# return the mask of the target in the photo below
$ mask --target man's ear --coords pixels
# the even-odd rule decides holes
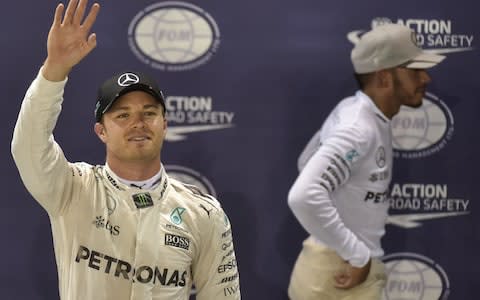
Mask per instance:
[[[393,75],[391,71],[389,70],[379,70],[381,71],[377,71],[377,75],[376,78],[377,82],[377,86],[381,88],[387,88],[391,85],[393,84]]]
[[[105,128],[103,124],[99,122],[96,122],[94,126],[94,130],[96,134],[103,143],[106,143],[106,135]]]

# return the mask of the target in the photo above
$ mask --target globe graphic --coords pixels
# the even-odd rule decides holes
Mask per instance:
[[[138,48],[147,56],[160,63],[181,64],[190,62],[204,55],[211,48],[214,38],[214,33],[211,26],[204,17],[189,9],[178,7],[161,7],[144,15],[137,23],[134,31],[135,41]]]
[[[427,99],[423,99],[423,105],[419,108],[402,107],[400,111],[392,120],[393,145],[395,150],[407,151],[412,150],[422,150],[427,148],[440,141],[447,131],[448,122],[445,114],[439,106]]]
[[[398,260],[394,260],[386,263],[386,270],[388,278],[383,295],[383,300],[437,300],[441,298],[443,287],[441,277],[432,267],[420,261],[407,259],[402,259]]]
[[[165,165],[165,168],[169,176],[183,183],[193,185],[200,189],[202,193],[211,195],[216,198],[216,192],[212,185],[210,181],[199,173],[191,169],[182,166],[174,165]]]

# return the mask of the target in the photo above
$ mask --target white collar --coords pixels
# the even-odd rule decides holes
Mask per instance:
[[[115,173],[114,173],[108,165],[108,163],[106,163],[106,168],[115,175],[120,182],[130,187],[135,187],[140,189],[149,190],[155,188],[160,182],[162,178],[163,166],[162,164],[159,172],[152,177],[148,179],[140,181],[134,181],[125,179],[120,177]]]

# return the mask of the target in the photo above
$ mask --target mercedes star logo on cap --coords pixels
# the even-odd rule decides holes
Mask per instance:
[[[138,76],[136,74],[132,73],[124,73],[119,77],[117,82],[119,86],[123,86],[124,87],[134,84],[138,83],[140,80]]]

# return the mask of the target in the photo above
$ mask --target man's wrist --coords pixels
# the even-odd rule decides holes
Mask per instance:
[[[66,68],[63,66],[52,63],[47,59],[44,64],[42,70],[42,76],[46,79],[53,82],[57,82],[64,81],[67,77],[71,69],[72,68]]]

